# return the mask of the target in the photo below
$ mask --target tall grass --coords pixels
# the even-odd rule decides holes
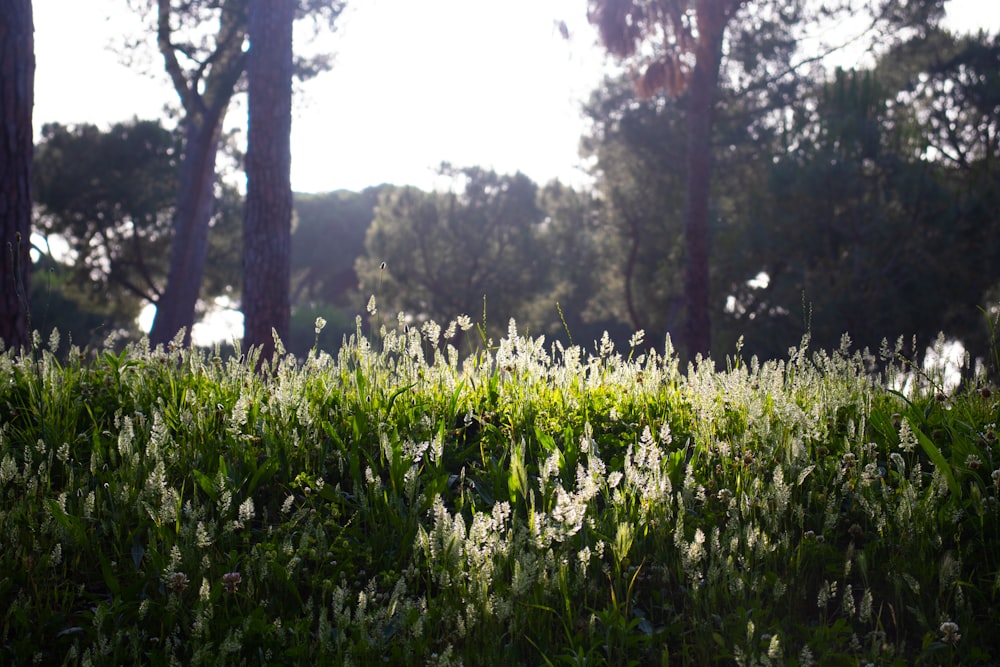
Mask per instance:
[[[722,369],[702,360],[681,372],[667,340],[665,354],[616,349],[607,337],[587,350],[519,335],[512,321],[505,339],[462,358],[453,344],[471,323],[465,317],[447,327],[384,327],[374,336],[354,335],[334,356],[315,350],[299,361],[281,353],[259,364],[253,352],[227,359],[174,345],[153,350],[145,342],[91,356],[74,349],[58,355],[58,336],[28,353],[0,355],[0,664],[706,665],[996,664],[1000,656],[995,620],[1000,612],[1000,458],[996,449],[998,398],[985,386],[944,397],[926,382],[905,395],[894,391],[903,367],[873,377],[870,360],[847,349],[813,353],[805,340],[785,361],[764,363],[733,356]]]

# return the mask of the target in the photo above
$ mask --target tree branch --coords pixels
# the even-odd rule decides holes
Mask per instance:
[[[172,12],[170,0],[158,0],[157,44],[160,51],[164,58],[166,70],[171,79],[185,110],[189,117],[195,117],[201,112],[202,108],[200,97],[197,92],[190,84],[184,75],[183,71],[177,58],[176,49],[171,41],[172,30],[170,24]]]

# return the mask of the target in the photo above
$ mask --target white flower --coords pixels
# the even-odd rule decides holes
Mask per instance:
[[[255,515],[255,507],[252,498],[248,498],[239,506],[239,521],[243,523],[251,521]]]
[[[911,452],[915,447],[917,443],[917,439],[910,426],[907,420],[903,420],[900,425],[899,430],[899,440],[900,438],[899,448],[903,451],[907,453]]]
[[[768,650],[768,657],[774,660],[777,660],[781,658],[782,654],[779,638],[777,634],[774,634],[770,639]]]
[[[317,335],[326,327],[327,321],[322,317],[317,317],[315,321],[315,332]]]
[[[959,626],[953,622],[948,621],[941,624],[940,629],[942,636],[941,641],[945,643],[952,644],[956,643],[960,640],[962,635],[959,631]]]

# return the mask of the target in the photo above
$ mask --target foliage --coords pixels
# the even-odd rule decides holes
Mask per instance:
[[[961,50],[953,37],[937,33],[902,45],[873,71],[839,72],[818,90],[815,107],[801,106],[783,140],[788,149],[773,160],[767,196],[756,195],[756,220],[747,227],[745,278],[735,284],[729,311],[750,349],[767,356],[779,355],[807,328],[819,346],[832,346],[846,330],[859,345],[877,349],[882,339],[914,334],[925,348],[941,330],[962,340],[974,356],[985,357],[990,348],[978,309],[987,307],[996,278],[978,268],[997,259],[995,199],[1000,181],[990,165],[987,128],[996,125],[996,110],[979,109],[967,101],[981,81],[964,59],[951,54]],[[955,118],[955,132],[969,148],[947,149],[941,139],[941,120],[946,113]],[[947,153],[969,155],[967,166],[960,166],[943,156]],[[944,80],[935,79],[939,60],[952,63]],[[767,276],[766,287],[746,283],[761,271]]]
[[[142,51],[141,45],[152,36],[183,110],[184,152],[179,171],[179,190],[173,219],[174,229],[168,277],[150,334],[152,340],[164,344],[183,328],[190,336],[205,271],[210,224],[215,198],[215,162],[222,134],[222,125],[232,97],[243,88],[247,57],[244,48],[247,36],[248,0],[198,0],[179,2],[172,0],[128,0],[128,6],[142,18],[147,34],[125,39],[126,51],[132,54]],[[310,18],[316,34],[324,23],[331,30],[344,8],[343,0],[296,0],[294,8],[294,20]],[[293,58],[293,69],[299,78],[308,78],[329,68],[331,57],[324,53],[308,58]],[[214,31],[206,26],[218,26]]]
[[[749,353],[779,359],[807,330],[819,347],[833,347],[847,330],[859,346],[877,349],[883,339],[916,335],[923,351],[941,330],[962,342],[974,357],[987,358],[991,348],[981,309],[995,315],[996,277],[981,268],[998,262],[998,244],[997,109],[991,96],[998,47],[986,36],[960,38],[928,28],[893,47],[872,69],[838,72],[825,79],[751,85],[756,76],[747,75],[745,91],[720,91],[711,145],[718,167],[714,172],[710,221],[713,247],[710,300],[715,353],[729,349],[741,336]],[[608,251],[615,278],[606,287],[618,296],[617,317],[649,332],[679,332],[683,310],[683,203],[687,173],[684,99],[635,101],[620,77],[606,80],[586,107],[591,123],[582,150],[595,161],[596,188],[604,205]]]
[[[498,338],[504,331],[503,321],[489,322],[490,313],[509,314],[544,333],[562,329],[556,302],[564,296],[586,302],[585,294],[592,281],[571,284],[567,281],[600,266],[586,263],[600,256],[592,237],[593,220],[587,211],[588,203],[567,189],[553,184],[543,195],[555,214],[542,210],[538,186],[523,174],[503,175],[477,168],[454,169],[445,165],[444,172],[453,178],[453,192],[424,192],[414,187],[384,187],[365,241],[366,254],[355,263],[362,293],[376,294],[386,311],[412,313],[418,325],[430,319],[443,320],[450,313],[482,314],[486,310],[488,335]]]
[[[354,266],[355,260],[364,254],[365,235],[374,217],[379,195],[385,186],[375,186],[356,192],[344,190],[314,194],[296,193],[294,200],[295,214],[292,237],[292,303],[321,303],[347,307],[354,303],[359,280]]]
[[[782,362],[730,359],[722,371],[706,362],[681,374],[672,352],[617,351],[606,337],[590,352],[519,335],[514,322],[496,348],[460,360],[451,343],[472,322],[461,319],[443,328],[385,327],[377,339],[356,335],[334,358],[315,350],[299,361],[279,353],[256,372],[256,353],[227,359],[174,346],[152,349],[145,342],[89,358],[74,349],[57,362],[58,336],[23,355],[0,355],[0,609],[0,658],[4,663],[77,664],[486,664],[987,664],[1000,650],[991,622],[1000,612],[1000,456],[997,451],[998,399],[994,388],[973,385],[950,397],[940,392],[936,380],[892,365],[882,379],[865,375],[869,361],[848,351],[810,352],[805,341]],[[912,391],[897,393],[906,371]]]
[[[177,169],[181,151],[180,132],[164,128],[159,121],[134,120],[115,124],[105,132],[93,125],[64,126],[57,124],[44,124],[34,160],[34,198],[38,206],[34,225],[44,236],[56,235],[68,244],[70,257],[49,266],[62,287],[60,297],[74,301],[78,308],[104,317],[105,332],[95,341],[87,337],[73,337],[79,344],[102,341],[110,329],[132,329],[142,305],[159,301],[166,278],[170,242],[173,236],[172,218],[178,190]],[[238,284],[242,198],[232,185],[220,183],[203,295],[217,295]]]
[[[604,85],[592,95],[585,111],[591,121],[590,132],[581,141],[582,152],[594,160],[597,190],[605,201],[604,218],[608,238],[604,249],[615,267],[618,315],[635,329],[660,332],[679,332],[682,320],[683,288],[682,282],[684,213],[686,130],[683,113],[674,99],[635,102],[628,82],[620,78],[605,80]]]

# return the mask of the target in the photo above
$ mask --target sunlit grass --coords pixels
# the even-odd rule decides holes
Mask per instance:
[[[984,386],[946,397],[925,381],[905,395],[892,390],[906,369],[893,366],[873,377],[872,360],[848,350],[812,352],[805,342],[780,363],[730,358],[721,369],[702,362],[680,372],[675,355],[616,349],[607,338],[586,349],[520,336],[512,322],[505,339],[463,357],[453,346],[472,322],[409,329],[400,324],[351,338],[334,357],[315,349],[307,358],[244,359],[141,344],[88,356],[74,349],[57,357],[58,337],[22,356],[0,355],[0,664],[306,664],[627,665],[988,664],[1000,655],[995,620],[1000,612],[1000,458],[996,450],[997,396]]]

